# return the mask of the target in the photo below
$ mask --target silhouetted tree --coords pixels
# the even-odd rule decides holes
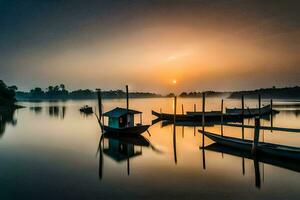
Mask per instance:
[[[16,101],[15,96],[15,90],[16,86],[10,87],[8,87],[1,79],[0,82],[0,106],[12,106],[15,102]]]

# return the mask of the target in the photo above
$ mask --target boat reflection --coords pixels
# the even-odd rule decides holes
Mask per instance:
[[[57,118],[63,119],[65,118],[66,110],[66,106],[51,106],[48,108],[48,112],[49,116]]]
[[[99,179],[101,180],[103,176],[103,154],[112,159],[116,162],[119,163],[127,162],[127,174],[130,175],[130,159],[137,157],[142,155],[142,151],[143,147],[149,148],[150,147],[154,150],[156,150],[150,143],[146,138],[141,135],[138,135],[129,137],[123,136],[119,136],[114,134],[104,133],[106,134],[102,134],[99,142],[97,154],[99,153],[100,154],[99,161]]]
[[[36,107],[32,107],[28,108],[31,109],[29,110],[35,113],[36,114],[41,114],[42,112],[42,107],[38,106],[34,106]]]
[[[242,158],[244,161],[245,157],[247,159],[253,160],[255,173],[255,184],[257,188],[261,188],[261,180],[259,164],[261,163],[264,164],[268,164],[273,166],[278,167],[300,173],[300,161],[293,160],[289,159],[286,159],[275,156],[259,154],[251,154],[250,152],[238,150],[233,148],[228,147],[215,143],[212,144],[207,146],[203,148],[200,148],[202,152],[207,150],[209,151],[216,152],[233,156]],[[243,164],[243,175],[245,172],[245,167]]]

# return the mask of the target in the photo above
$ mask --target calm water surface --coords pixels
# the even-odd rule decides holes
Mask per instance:
[[[124,155],[124,149],[109,149],[120,141],[106,138],[102,140],[99,147],[101,132],[94,115],[87,116],[79,113],[78,109],[83,105],[88,104],[96,108],[97,102],[91,101],[43,102],[37,103],[21,102],[26,108],[16,111],[11,119],[6,123],[1,123],[0,154],[0,183],[1,199],[99,199],[103,198],[112,199],[172,199],[176,198],[187,199],[281,199],[298,199],[300,194],[300,173],[292,170],[260,162],[226,153],[199,149],[202,145],[202,136],[196,131],[201,127],[188,127],[176,126],[176,131],[173,135],[173,125],[163,126],[160,122],[149,128],[151,136],[147,133],[143,134],[144,138],[151,142],[150,146],[140,146],[131,144],[123,146],[128,153]],[[172,112],[173,99],[132,99],[130,103],[130,107],[144,112],[143,122],[150,124],[154,117],[150,115],[152,110]],[[279,108],[281,112],[274,117],[274,126],[300,128],[300,113],[297,107]],[[260,139],[269,142],[296,146],[300,147],[300,133],[290,133],[263,131]],[[186,111],[192,111],[195,102],[199,111],[202,103],[200,99],[179,99],[177,111],[181,113],[181,103]],[[104,107],[105,111],[117,106],[125,106],[125,100],[104,100]],[[224,127],[224,135],[242,137],[242,129],[234,127]],[[220,99],[208,98],[207,103],[207,110],[220,110]],[[240,101],[225,100],[225,107],[240,107]],[[205,127],[210,132],[220,133],[221,126]],[[245,138],[253,139],[253,129],[245,129]],[[247,99],[246,106],[257,106],[257,101]],[[270,120],[263,120],[262,125],[270,126]],[[205,138],[205,146],[212,144],[211,140]],[[253,124],[253,120],[245,120],[245,124]]]

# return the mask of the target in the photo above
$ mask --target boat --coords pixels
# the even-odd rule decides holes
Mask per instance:
[[[146,125],[142,124],[142,112],[135,110],[129,109],[128,92],[128,86],[126,86],[126,90],[127,106],[126,108],[117,107],[101,115],[101,111],[100,113],[100,117],[106,117],[108,118],[108,123],[106,126],[104,123],[104,118],[101,124],[101,118],[98,121],[104,132],[107,133],[118,135],[135,136],[139,135],[147,131],[150,126],[151,125]],[[140,121],[139,123],[135,123],[135,115],[140,115]]]
[[[124,108],[116,107],[116,108],[110,111],[103,114],[103,117],[108,117],[108,125],[103,125],[103,127],[104,131],[109,133],[119,135],[117,134],[132,135],[138,135],[146,131],[151,126],[149,125],[142,125],[142,122],[135,124],[134,123],[134,115],[138,114],[142,115],[142,112],[134,110]]]
[[[256,149],[257,154],[269,155],[278,157],[286,159],[300,160],[300,148],[282,145],[263,142],[258,142]],[[224,136],[219,135],[205,131],[199,130],[198,131],[218,144],[233,148],[244,151],[250,152],[252,151],[253,141],[249,140],[245,140],[232,137]]]
[[[211,112],[205,112],[204,114],[205,122],[221,122],[222,117],[223,117],[223,122],[241,122],[243,118],[243,117],[242,115],[238,114],[224,114],[222,115],[222,113],[218,111],[213,111]],[[202,122],[202,118],[203,114],[200,112],[187,112],[187,114],[176,114],[176,121],[183,121],[185,122],[189,121]],[[175,121],[174,120],[174,114],[163,113],[159,113],[155,111],[152,110],[152,114],[161,120]],[[245,117],[247,117],[248,116],[244,116]]]
[[[273,113],[278,113],[278,111],[272,109],[271,105],[266,105],[259,109],[260,108],[248,108],[244,109],[244,115],[250,115],[254,116],[263,115],[269,115]],[[241,108],[226,108],[226,114],[238,114],[242,115],[243,113],[243,109]]]
[[[91,107],[87,105],[84,106],[79,109],[80,111],[81,112],[87,114],[92,114],[93,112],[93,111],[92,107]]]

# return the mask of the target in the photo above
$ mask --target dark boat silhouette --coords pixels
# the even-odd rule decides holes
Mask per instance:
[[[300,148],[282,145],[263,142],[258,142],[257,147],[256,146],[258,154],[269,155],[278,157],[286,159],[300,160]],[[226,136],[222,136],[212,133],[200,130],[198,131],[215,142],[221,145],[222,145],[240,150],[248,152],[252,152],[253,141],[240,139]]]
[[[117,108],[103,114],[103,117],[108,117],[108,125],[103,125],[103,129],[106,133],[115,134],[133,135],[137,135],[141,134],[146,131],[151,126],[149,125],[142,125],[141,122],[136,124],[134,124],[134,115],[137,114],[142,114],[142,112],[134,110],[122,108],[117,107]]]
[[[266,105],[259,109],[260,108],[248,108],[243,110],[242,108],[226,108],[226,114],[238,114],[242,115],[244,111],[244,115],[249,116],[267,115],[278,113],[278,111],[272,109],[271,105]]]
[[[239,114],[223,114],[223,116],[222,115],[221,113],[214,111],[210,112],[205,112],[205,122],[220,122],[222,117],[223,117],[223,123],[224,122],[241,122],[241,121],[243,118],[243,116]],[[191,112],[187,112],[187,114],[176,114],[176,121],[181,121],[186,122],[190,121],[201,122],[202,120],[202,112],[197,112],[193,113]],[[174,114],[163,113],[159,113],[155,111],[152,111],[152,115],[156,116],[158,119],[163,120],[174,121]],[[244,118],[249,117],[251,116],[244,116]]]
[[[104,133],[108,133],[118,135],[134,136],[139,135],[147,131],[150,126],[151,125],[143,125],[142,122],[142,112],[135,110],[129,109],[129,98],[128,87],[126,84],[126,101],[127,103],[126,108],[123,108],[117,107],[103,114],[102,113],[102,109],[101,90],[98,90],[98,98],[99,114],[100,118],[98,117],[97,116],[99,125],[100,124],[101,128]],[[135,123],[135,115],[140,115],[140,121],[139,123]],[[104,123],[104,117],[108,117],[108,123],[106,126]],[[102,123],[101,121],[102,118]]]
[[[79,109],[80,111],[81,112],[87,114],[92,114],[93,112],[93,111],[92,107],[91,107],[87,105],[84,106]]]

